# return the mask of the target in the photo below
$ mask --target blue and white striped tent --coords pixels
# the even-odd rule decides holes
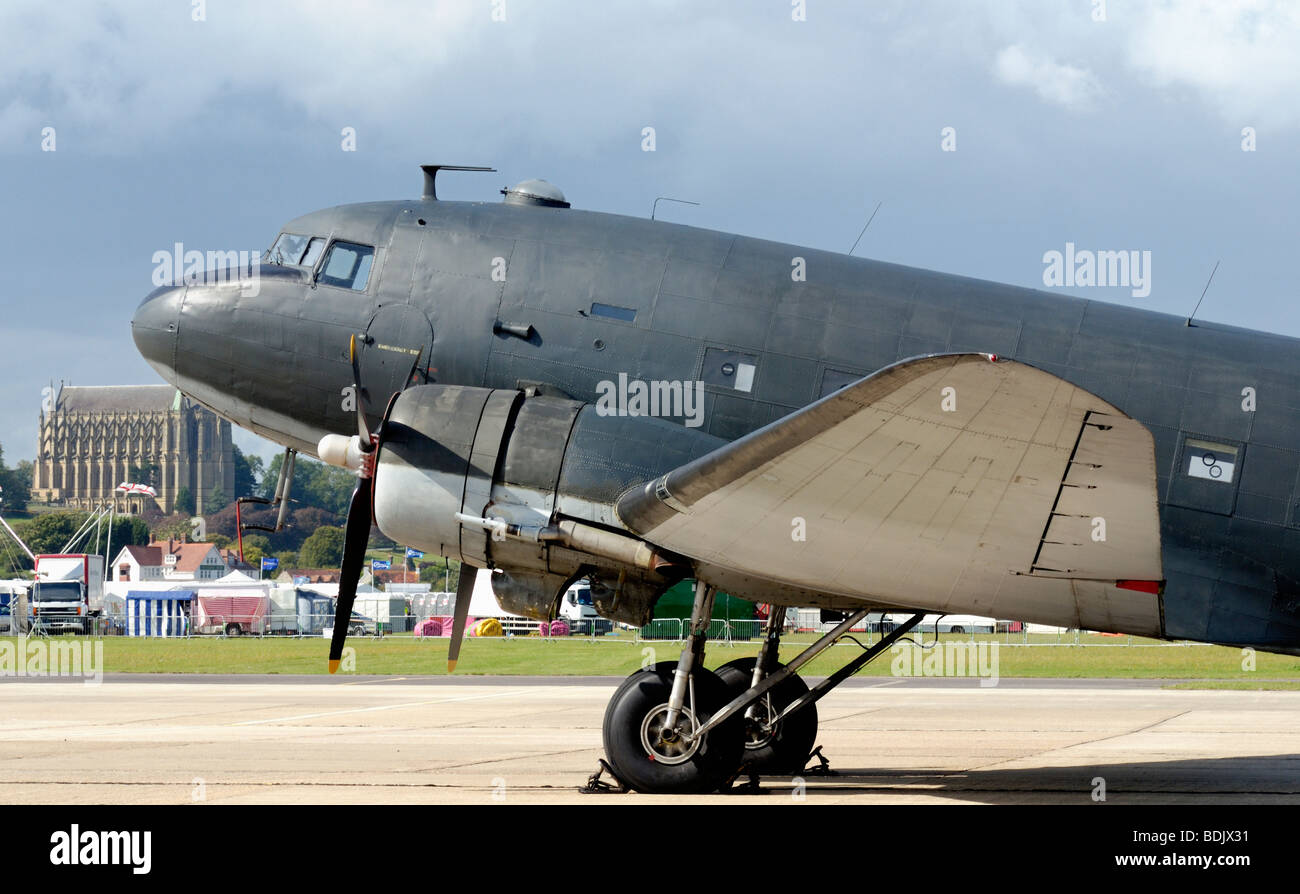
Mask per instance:
[[[165,591],[128,591],[126,599],[126,635],[131,636],[156,637],[181,637],[188,633],[190,602],[195,598],[195,591],[185,590],[169,590]]]

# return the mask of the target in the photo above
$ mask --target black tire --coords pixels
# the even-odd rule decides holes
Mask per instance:
[[[228,637],[237,637],[241,635],[242,630],[239,624],[234,622],[226,624],[225,632]]]
[[[684,745],[673,748],[655,736],[654,718],[662,716],[670,696],[677,662],[671,660],[637,672],[624,681],[611,699],[605,713],[602,732],[606,757],[618,778],[638,792],[669,794],[713,792],[734,778],[740,763],[744,733],[743,718],[734,716],[709,732],[694,750]],[[727,702],[727,690],[715,674],[705,669],[694,671],[694,705],[698,723],[703,723]],[[682,720],[689,725],[691,715],[684,709]],[[669,755],[676,763],[666,763],[662,755]],[[660,751],[647,750],[647,744],[659,747]],[[686,708],[690,709],[692,702],[688,691]]]
[[[810,704],[783,720],[771,735],[763,736],[751,720],[745,718],[746,738],[741,767],[742,772],[763,775],[795,775],[803,769],[815,744],[818,728],[816,704]],[[735,659],[718,668],[716,673],[728,689],[728,698],[734,698],[750,688],[756,657]],[[797,675],[792,675],[770,692],[772,710],[779,712],[809,691],[806,683]]]

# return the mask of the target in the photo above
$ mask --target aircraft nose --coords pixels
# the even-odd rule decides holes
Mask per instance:
[[[166,379],[171,380],[174,371],[176,342],[181,306],[187,286],[161,286],[147,295],[136,310],[132,320],[132,334],[139,353]]]

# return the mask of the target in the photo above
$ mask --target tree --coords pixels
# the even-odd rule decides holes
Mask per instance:
[[[194,500],[190,489],[183,485],[177,492],[174,504],[174,511],[186,515],[193,515],[194,511]]]
[[[51,512],[41,514],[28,522],[22,535],[34,554],[48,554],[60,552],[88,516],[83,512]]]
[[[345,515],[357,480],[353,473],[299,455],[295,460],[294,473],[290,496],[299,505],[317,507],[341,515]],[[272,459],[261,480],[260,495],[267,499],[273,499],[280,469],[283,463],[283,453]]]
[[[433,584],[435,591],[442,592],[449,591],[448,582],[456,577],[459,567],[459,563],[442,557],[438,557],[433,560],[420,563],[418,579],[422,582]]]
[[[256,495],[264,472],[264,464],[262,458],[257,455],[246,456],[237,445],[232,447],[235,474],[234,491],[236,497]]]
[[[31,497],[30,491],[32,481],[33,465],[30,461],[20,461],[16,469],[6,469],[4,465],[2,445],[0,448],[0,497],[0,508],[11,511],[25,511]]]
[[[52,512],[41,514],[25,523],[19,532],[33,552],[39,554],[58,553],[88,518],[89,512]],[[147,524],[143,520],[133,516],[114,516],[111,543],[108,538],[109,533],[107,516],[100,521],[98,548],[108,562],[113,560],[122,547],[129,545],[146,545],[151,538]],[[96,547],[96,536],[93,529],[74,548],[76,552],[94,554]]]
[[[344,529],[340,527],[324,526],[319,528],[303,542],[299,555],[303,566],[309,568],[331,568],[341,565],[344,541]]]
[[[157,465],[153,460],[139,465],[132,465],[127,472],[131,483],[139,483],[157,487],[159,470]]]
[[[7,574],[14,571],[30,571],[34,565],[27,555],[7,533],[0,530],[0,573]],[[10,523],[15,533],[26,543],[28,539],[28,529],[32,520],[14,519]]]
[[[192,530],[189,514],[177,512],[158,521],[153,528],[154,537],[158,540],[165,540],[170,538],[183,539],[189,536]]]
[[[243,552],[243,558],[246,563],[250,565],[256,570],[260,569],[261,561],[264,554],[260,547],[248,545],[246,541]]]
[[[218,512],[230,503],[219,484],[213,488],[204,507],[204,512]]]
[[[243,542],[243,551],[244,561],[251,565],[254,569],[260,569],[261,559],[270,552],[270,542],[266,536],[259,534],[255,534],[244,537]]]
[[[102,545],[109,548],[111,555],[107,555],[107,561],[112,561],[123,546],[134,545],[141,546],[146,545],[150,542],[151,536],[147,523],[141,518],[134,516],[115,516],[113,520],[111,547],[107,540],[108,529],[104,528],[105,539]]]

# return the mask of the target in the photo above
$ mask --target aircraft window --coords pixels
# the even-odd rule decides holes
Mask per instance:
[[[271,250],[268,259],[270,263],[281,265],[288,264],[297,266],[308,241],[309,236],[288,233],[284,233],[279,236]]]
[[[1185,443],[1185,455],[1187,459],[1186,474],[1191,477],[1200,478],[1226,484],[1233,482],[1237,458],[1237,451],[1233,446],[1206,441],[1189,439]]]
[[[330,247],[326,256],[319,281],[325,284],[360,291],[365,291],[373,261],[374,247],[344,242],[335,242]]]
[[[590,311],[592,315],[597,315],[628,322],[634,322],[637,313],[636,309],[628,308],[596,302],[592,302]]]
[[[307,245],[306,251],[302,258],[301,265],[308,267],[314,267],[321,254],[325,244],[325,239],[321,237],[313,237]]]

